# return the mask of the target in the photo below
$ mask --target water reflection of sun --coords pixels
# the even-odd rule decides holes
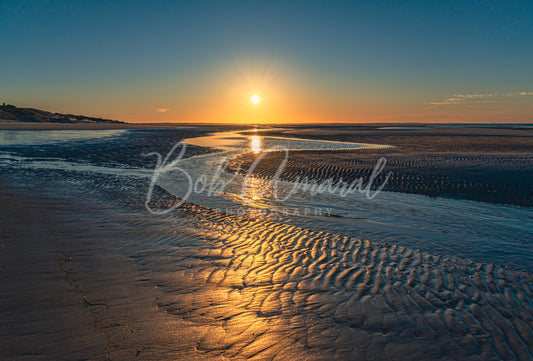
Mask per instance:
[[[250,142],[250,147],[253,153],[259,153],[262,151],[261,146],[261,137],[257,136],[251,136],[250,138],[251,144]]]
[[[264,189],[267,183],[262,179],[251,176],[247,179],[245,191],[242,195],[250,202],[256,202],[262,199],[261,195],[264,193]]]

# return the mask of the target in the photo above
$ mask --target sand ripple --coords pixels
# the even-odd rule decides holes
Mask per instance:
[[[533,156],[528,154],[396,154],[391,150],[381,151],[371,150],[354,150],[342,151],[331,151],[312,152],[292,151],[280,179],[291,181],[301,181],[306,179],[324,182],[330,179],[336,182],[340,180],[350,183],[360,178],[367,183],[379,158],[385,156],[387,160],[383,173],[378,176],[374,183],[375,189],[384,182],[387,173],[392,172],[383,190],[406,193],[421,194],[433,197],[441,197],[465,199],[504,204],[511,204],[529,207],[533,206],[533,184],[529,181],[533,176]],[[257,177],[270,178],[276,174],[285,154],[280,152],[273,152],[268,154],[258,165],[254,172]],[[231,169],[236,171],[241,164],[240,172],[246,172],[254,160],[256,155],[248,153],[234,159]]]
[[[149,269],[152,280],[163,291],[159,301],[160,307],[198,326],[204,326],[205,333],[196,349],[205,355],[262,359],[450,360],[525,360],[533,358],[533,276],[526,272],[517,272],[510,268],[452,257],[444,257],[393,245],[366,241],[284,225],[224,215],[192,205],[188,212],[196,213],[194,225],[187,228],[182,224],[179,245],[170,237],[165,245],[165,257],[137,253],[139,264]]]

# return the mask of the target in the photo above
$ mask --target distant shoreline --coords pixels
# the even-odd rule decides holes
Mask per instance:
[[[49,123],[27,122],[0,122],[0,130],[97,130],[130,129],[163,128],[189,127],[200,126],[207,126],[210,124],[206,124],[198,125],[200,124],[154,123]]]
[[[0,130],[91,130],[136,129],[174,128],[183,127],[207,127],[236,128],[256,127],[267,128],[272,127],[276,128],[280,127],[292,129],[299,132],[308,127],[316,128],[315,133],[321,133],[322,128],[334,128],[355,127],[366,128],[370,127],[373,130],[386,130],[378,127],[387,128],[388,132],[399,131],[403,132],[417,130],[432,132],[431,128],[448,128],[448,132],[454,132],[455,128],[488,128],[507,128],[522,129],[526,130],[533,129],[533,123],[507,124],[469,124],[425,123],[416,124],[394,123],[354,123],[332,124],[301,124],[297,123],[293,124],[251,124],[217,123],[107,123],[103,122],[97,123],[82,122],[76,123],[30,122],[25,122],[4,120],[0,119]],[[407,129],[402,129],[404,125]]]

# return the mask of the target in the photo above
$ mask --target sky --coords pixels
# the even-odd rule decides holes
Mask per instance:
[[[0,102],[58,112],[97,116],[131,122],[288,123],[526,123],[533,123],[533,2],[529,0],[503,1],[236,1],[50,1],[0,0]],[[258,105],[251,102],[253,94],[261,97]]]

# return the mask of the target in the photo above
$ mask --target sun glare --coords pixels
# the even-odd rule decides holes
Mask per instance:
[[[253,95],[251,99],[254,104],[255,104],[259,103],[260,99],[258,95]]]

